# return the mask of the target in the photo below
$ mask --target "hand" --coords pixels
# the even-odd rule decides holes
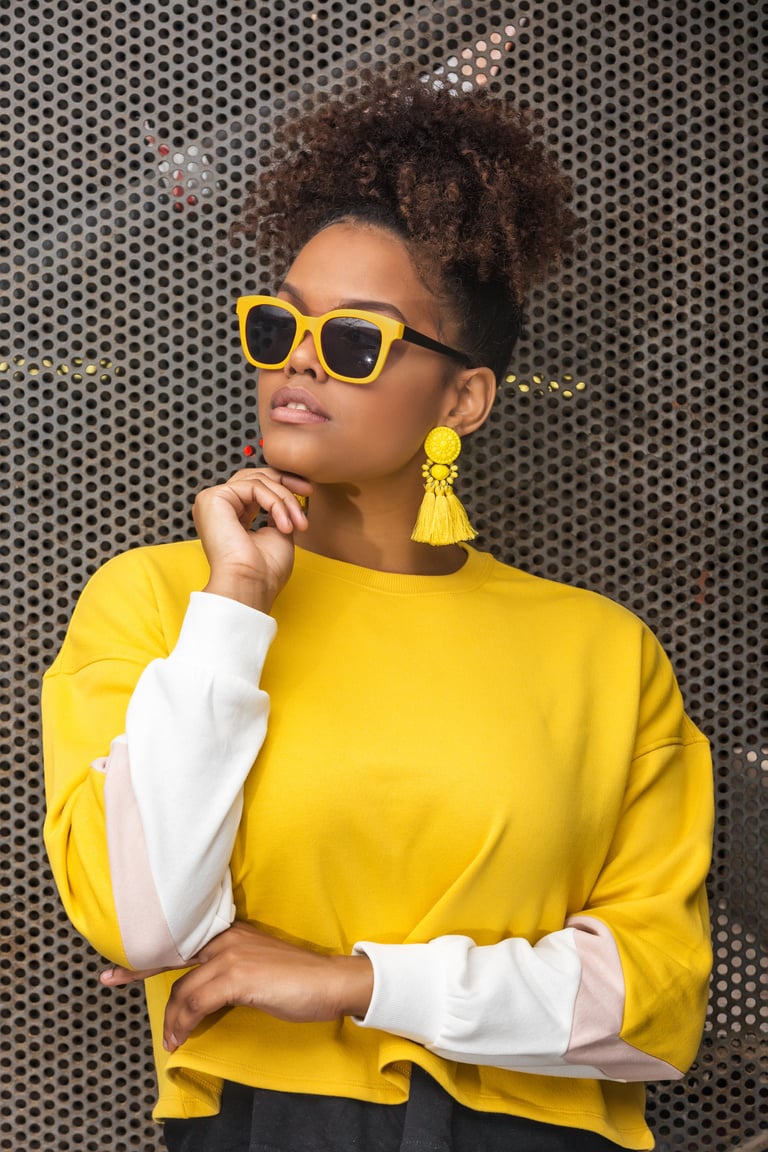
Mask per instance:
[[[275,598],[287,581],[292,570],[294,554],[293,532],[306,530],[308,521],[295,494],[310,495],[312,485],[304,478],[266,467],[259,469],[242,469],[225,483],[205,490],[197,496],[193,512],[196,527],[211,568],[211,576],[205,591],[233,598],[268,613]],[[262,509],[268,513],[268,523],[256,531],[249,530]]]
[[[190,962],[198,965],[175,982],[166,1009],[163,1046],[172,1053],[207,1016],[223,1008],[237,1005],[256,1008],[280,1019],[293,1022],[331,1021],[343,1015],[366,1015],[373,989],[372,966],[366,956],[324,955],[289,944],[241,922],[237,922],[210,942]],[[147,977],[165,969],[136,971],[115,967],[100,975],[103,984],[114,987]]]

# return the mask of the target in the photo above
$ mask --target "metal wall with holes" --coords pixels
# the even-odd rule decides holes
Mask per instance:
[[[305,91],[343,89],[363,62],[410,60],[446,84],[487,84],[543,111],[550,140],[575,182],[578,209],[589,222],[583,249],[559,278],[537,293],[498,411],[469,449],[462,488],[487,547],[513,565],[605,592],[648,620],[673,658],[691,715],[714,741],[718,800],[717,840],[711,887],[716,958],[709,1019],[699,1060],[686,1081],[650,1088],[648,1104],[660,1151],[768,1147],[768,936],[765,852],[768,824],[768,712],[759,671],[765,648],[763,383],[764,302],[765,9],[759,0],[514,0],[419,3],[378,0],[22,0],[0,8],[4,125],[0,345],[3,412],[2,567],[9,584],[3,605],[2,804],[4,1092],[0,1137],[3,1150],[159,1150],[162,1138],[149,1119],[155,1085],[141,991],[110,995],[96,986],[100,961],[63,917],[43,856],[38,690],[87,576],[110,555],[139,544],[188,537],[192,495],[240,465],[242,444],[256,436],[253,375],[239,353],[232,302],[240,290],[270,285],[266,267],[227,247],[226,233],[273,124]],[[571,685],[553,682],[540,690],[566,696]]]

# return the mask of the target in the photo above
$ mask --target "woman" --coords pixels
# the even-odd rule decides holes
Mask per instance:
[[[643,1080],[681,1076],[695,1055],[702,1028],[710,959],[704,886],[711,834],[711,781],[706,741],[687,718],[667,659],[640,621],[604,598],[525,575],[466,545],[472,533],[453,497],[455,446],[485,422],[517,337],[526,293],[566,249],[573,227],[565,181],[522,114],[482,93],[460,98],[401,77],[327,103],[288,126],[237,227],[251,244],[268,242],[293,256],[275,297],[244,297],[238,304],[245,355],[259,367],[258,406],[266,466],[242,471],[196,499],[198,541],[133,551],[108,563],[83,593],[62,651],[45,679],[49,858],[74,925],[116,964],[101,977],[107,987],[146,977],[161,1092],[157,1108],[170,1149],[585,1149],[653,1147],[643,1115]]]

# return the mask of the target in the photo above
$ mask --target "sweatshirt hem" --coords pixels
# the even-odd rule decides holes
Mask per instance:
[[[217,1060],[215,1056],[193,1058],[183,1065],[166,1069],[166,1076],[170,1075],[171,1084],[160,1094],[152,1118],[159,1120],[217,1114],[210,1111],[201,1111],[199,1105],[207,1106],[180,1084],[174,1092],[174,1072],[182,1078],[209,1084],[211,1076],[261,1089],[362,1100],[386,1106],[405,1103],[408,1093],[393,1085],[372,1083],[368,1080],[331,1080],[319,1079],[308,1082],[306,1077],[277,1074],[236,1062]],[[563,1127],[591,1131],[635,1152],[650,1152],[655,1145],[648,1126],[640,1125],[630,1128],[607,1125],[600,1113],[586,1110],[576,1111],[530,1107],[515,1099],[513,1108],[510,1101],[497,1093],[479,1092],[470,1098],[463,1092],[455,1092],[448,1076],[435,1076],[435,1067],[426,1067],[417,1059],[408,1059],[407,1064],[415,1064],[437,1079],[443,1088],[459,1103],[478,1112],[502,1114]]]

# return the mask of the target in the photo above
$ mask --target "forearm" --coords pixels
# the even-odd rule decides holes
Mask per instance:
[[[541,1073],[627,1080],[679,1078],[695,1058],[704,1025],[711,957],[706,888],[711,851],[713,810],[711,764],[707,743],[685,716],[669,663],[648,633],[637,751],[627,771],[623,803],[585,909],[566,918],[564,926],[532,943],[522,937],[480,947],[465,936],[444,936],[425,944],[390,945],[359,943],[354,950],[366,953],[374,966],[374,993],[362,1024],[411,1038],[447,1059]]]
[[[511,939],[492,946],[479,947],[467,936],[444,936],[425,944],[384,946],[367,942],[357,943],[355,952],[367,955],[374,969],[374,990],[368,1012],[359,1023],[410,1038],[446,1059],[542,1072],[563,1071],[581,972],[572,932],[563,932],[548,937],[536,949],[523,939]]]
[[[114,742],[106,768],[105,805],[111,874],[121,931],[129,959],[136,967],[183,962],[231,922],[233,915],[229,862],[240,819],[243,785],[266,734],[268,699],[258,686],[264,659],[275,632],[274,620],[231,600],[194,593],[177,645],[167,659],[152,661],[141,677],[128,707],[125,738]]]
[[[423,945],[377,945],[360,942],[354,951],[367,955],[374,968],[374,991],[367,1014],[357,1023],[411,1038],[445,1059],[542,1074],[622,1080],[674,1079],[682,1075],[682,1069],[626,1043],[620,1036],[627,997],[620,959],[610,931],[601,922],[584,917],[573,926],[545,937],[534,947],[522,939],[508,939],[496,945],[479,947],[466,937],[443,937]],[[672,1016],[679,1010],[674,992],[667,988]]]

